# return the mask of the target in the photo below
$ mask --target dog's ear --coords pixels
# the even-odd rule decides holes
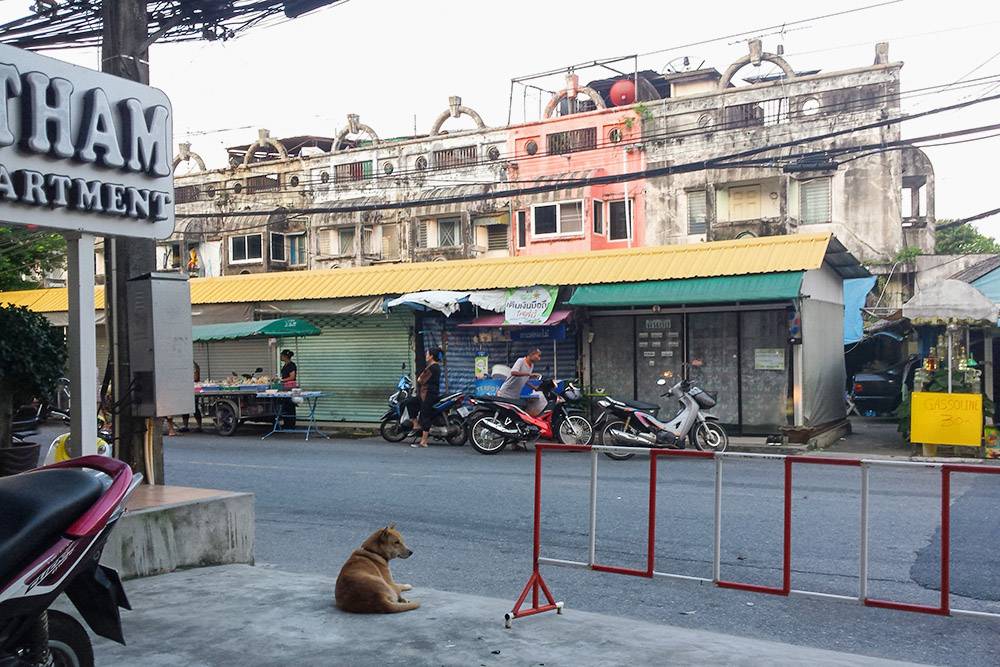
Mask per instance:
[[[395,529],[396,525],[394,522],[390,522],[387,527],[387,530]]]

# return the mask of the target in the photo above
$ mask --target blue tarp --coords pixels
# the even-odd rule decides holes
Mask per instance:
[[[995,269],[971,283],[976,288],[994,303],[1000,303],[1000,269]]]
[[[867,277],[865,278],[849,279],[844,281],[843,289],[845,309],[844,320],[844,344],[847,345],[855,343],[861,340],[864,334],[863,329],[863,322],[861,309],[864,307],[867,295],[873,287],[876,281],[876,277]]]

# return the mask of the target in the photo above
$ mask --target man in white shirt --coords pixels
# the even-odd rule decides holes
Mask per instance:
[[[514,399],[520,399],[524,387],[532,376],[536,375],[533,371],[533,367],[541,358],[541,353],[540,349],[536,348],[529,352],[526,356],[518,359],[512,368],[509,376],[497,392],[497,396],[501,398]]]

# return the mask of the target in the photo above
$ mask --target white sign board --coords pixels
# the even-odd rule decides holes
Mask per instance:
[[[754,370],[774,370],[781,371],[785,370],[785,350],[778,348],[756,348],[754,351]]]
[[[166,95],[158,89],[9,46],[0,44],[0,223],[115,236],[166,238],[174,229],[171,105]]]

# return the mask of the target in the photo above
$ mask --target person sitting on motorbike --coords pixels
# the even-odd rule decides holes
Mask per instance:
[[[541,360],[542,354],[540,348],[534,348],[525,356],[517,360],[513,366],[509,375],[497,392],[497,397],[509,399],[520,399],[523,389],[531,377],[541,377],[533,371],[534,364]]]

